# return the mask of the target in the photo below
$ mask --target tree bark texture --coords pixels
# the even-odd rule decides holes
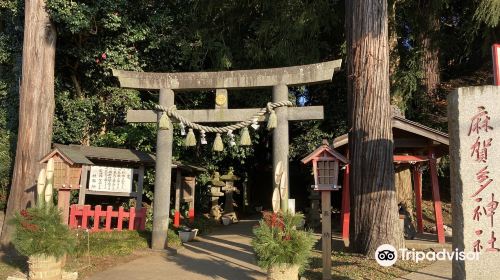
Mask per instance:
[[[9,220],[15,213],[22,209],[35,205],[36,179],[41,168],[40,159],[50,151],[51,144],[54,109],[54,76],[56,33],[55,26],[51,23],[45,8],[44,0],[27,0],[25,4],[25,16],[22,69],[22,75],[20,91],[18,136],[12,181],[5,219]],[[2,230],[1,245],[9,245],[14,229],[5,222]]]
[[[421,0],[419,3],[419,7],[422,17],[422,23],[420,36],[420,46],[422,51],[421,66],[423,73],[423,83],[424,89],[427,94],[432,94],[440,84],[439,55],[439,49],[436,45],[434,38],[435,34],[439,31],[439,21],[438,17],[433,9],[431,0]]]
[[[412,184],[412,179],[411,166],[407,164],[403,164],[398,166],[395,170],[395,183],[397,196],[397,200],[398,204],[402,204],[410,214],[410,217],[413,217],[414,202],[414,196]]]
[[[400,226],[394,181],[393,148],[389,83],[389,57],[387,11],[387,0],[346,0],[346,20],[348,88],[349,120],[351,129],[349,136],[349,152],[351,160],[350,178],[351,186],[351,235],[350,239],[355,251],[372,256],[379,245],[387,243],[397,248],[402,247],[403,237]]]

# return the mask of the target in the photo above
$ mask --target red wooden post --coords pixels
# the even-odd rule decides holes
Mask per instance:
[[[349,179],[349,164],[347,164],[345,168],[343,181],[342,200],[342,212],[341,217],[342,221],[342,236],[343,240],[349,240],[349,233],[350,211],[350,202]]]
[[[180,225],[180,212],[176,210],[174,214],[174,225],[175,227],[179,227]]]
[[[106,212],[105,225],[105,231],[109,232],[110,230],[111,232],[111,224],[113,208],[112,206],[107,206]]]
[[[444,229],[443,226],[442,210],[438,183],[437,172],[436,161],[434,153],[431,150],[429,160],[431,177],[432,185],[432,191],[434,204],[434,208],[438,241],[440,243],[445,243]]]
[[[70,215],[69,224],[69,228],[73,229],[77,227],[76,219],[77,205],[71,205],[70,208]]]
[[[136,211],[135,207],[131,207],[129,210],[129,222],[128,229],[130,230],[134,230],[134,227],[136,215]]]
[[[493,63],[494,81],[494,85],[499,86],[500,86],[500,44],[494,44],[492,47],[493,59]]]
[[[85,228],[85,230],[88,226],[88,219],[90,215],[91,217],[91,206],[89,205],[84,205],[82,213],[82,228]]]
[[[423,227],[422,206],[422,170],[421,172],[420,167],[418,164],[414,166],[413,173],[413,178],[414,190],[416,198],[416,207],[417,225],[417,229],[419,233],[423,233]]]
[[[125,217],[124,209],[123,207],[119,207],[118,213],[118,217],[117,230],[120,231],[122,230],[123,221],[124,215]]]
[[[96,205],[94,209],[94,220],[93,231],[99,231],[100,218],[101,214],[101,207],[100,205]]]

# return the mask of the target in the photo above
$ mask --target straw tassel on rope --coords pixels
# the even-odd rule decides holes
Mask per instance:
[[[269,116],[269,117],[267,125],[267,129],[270,130],[271,130],[277,127],[277,118],[276,114],[274,110],[272,110]]]
[[[252,144],[249,132],[248,127],[246,127],[241,130],[240,141],[240,145],[243,146],[248,146]]]
[[[267,109],[269,113],[268,121],[267,125],[267,129],[270,130],[271,130],[277,127],[277,117],[274,109],[272,108],[271,103],[268,103],[267,108]]]
[[[192,128],[190,128],[186,137],[185,142],[185,146],[190,147],[196,146],[196,138],[195,136]]]
[[[221,135],[220,133],[217,133],[214,142],[213,147],[213,151],[217,151],[219,152],[223,151],[224,147],[222,140]]]
[[[171,126],[171,123],[169,118],[166,112],[162,112],[162,114],[160,118],[159,125],[159,129],[162,130],[169,130]]]
[[[201,125],[190,121],[178,113],[176,109],[175,105],[171,106],[167,108],[163,106],[159,105],[155,105],[156,109],[160,111],[167,112],[169,116],[175,118],[180,122],[181,126],[181,135],[182,133],[184,124],[187,126],[197,130],[202,130],[206,132],[217,133],[226,133],[230,130],[234,130],[241,129],[250,125],[254,124],[253,128],[258,129],[258,124],[253,120],[270,113],[269,119],[270,123],[268,124],[269,128],[274,128],[277,124],[277,118],[274,122],[275,116],[274,109],[280,107],[293,106],[293,103],[289,101],[282,101],[280,102],[269,102],[266,107],[261,108],[256,114],[249,119],[237,123],[222,127],[214,127]]]

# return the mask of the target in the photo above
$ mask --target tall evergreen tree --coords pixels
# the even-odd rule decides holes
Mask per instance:
[[[425,93],[429,94],[433,94],[441,82],[439,64],[439,49],[436,37],[439,31],[440,25],[438,14],[438,7],[436,7],[436,3],[440,1],[422,0],[418,2],[419,25],[418,29],[420,33],[418,39],[421,51],[421,67],[423,75],[423,79],[422,80]]]
[[[500,1],[496,0],[484,0],[480,1],[474,15],[474,18],[479,21],[484,23],[488,26],[493,28],[497,26],[500,21]]]
[[[19,122],[18,135],[15,161],[11,187],[6,212],[7,221],[18,211],[34,204],[36,189],[36,179],[41,166],[38,161],[50,150],[52,135],[52,128],[54,113],[54,70],[56,35],[55,27],[51,22],[45,8],[44,0],[25,1],[25,17],[23,51],[22,76],[20,89]],[[9,245],[14,230],[10,224],[4,223],[0,242],[4,245]]]
[[[351,129],[349,133],[349,152],[351,167],[350,179],[352,192],[351,197],[352,228],[350,239],[355,251],[369,255],[373,255],[379,245],[387,243],[398,248],[402,246],[402,234],[399,224],[398,210],[394,182],[393,147],[389,84],[388,10],[386,0],[346,0],[347,71],[348,85],[349,122]]]

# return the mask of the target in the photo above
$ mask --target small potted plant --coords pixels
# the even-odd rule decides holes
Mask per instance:
[[[196,237],[198,230],[199,229],[195,229],[185,226],[181,226],[178,231],[179,237],[183,243],[191,241]]]
[[[53,205],[52,196],[53,159],[47,165],[47,171],[42,169],[38,178],[37,190],[38,192],[38,199],[35,207],[29,208],[20,212],[10,221],[16,228],[15,236],[12,242],[18,252],[28,257],[28,267],[29,271],[28,279],[61,279],[62,275],[62,260],[65,255],[74,249],[76,242],[75,238],[66,225],[61,223],[62,219],[59,209]]]
[[[258,226],[254,228],[253,232],[255,236],[252,241],[252,245],[255,252],[258,264],[262,269],[267,269],[267,279],[278,280],[284,279],[289,280],[298,279],[299,270],[306,264],[311,254],[313,246],[315,242],[312,232],[297,229],[304,218],[302,214],[280,213],[264,212],[263,217]]]
[[[232,222],[232,218],[229,216],[222,216],[222,219],[221,217],[223,225],[225,225],[226,226],[231,224]]]

